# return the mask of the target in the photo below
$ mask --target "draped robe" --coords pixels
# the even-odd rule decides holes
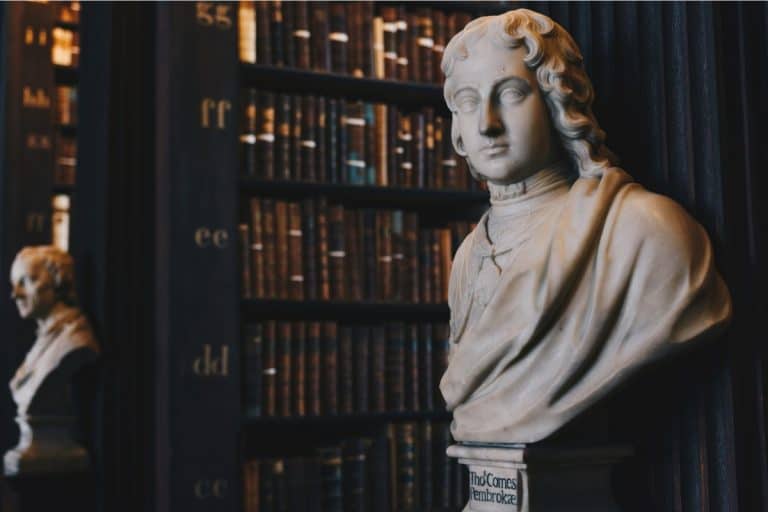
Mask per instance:
[[[484,239],[484,218],[462,243],[455,256],[449,285],[449,304],[451,311],[451,357],[439,387],[454,417],[451,431],[456,441],[532,443],[548,437],[642,367],[724,326],[732,313],[729,292],[714,267],[711,245],[704,229],[673,200],[646,191],[619,168],[611,168],[600,178],[579,178],[538,223],[535,231],[512,263],[501,271],[484,295],[490,297],[485,306],[473,300],[482,253],[493,250]]]

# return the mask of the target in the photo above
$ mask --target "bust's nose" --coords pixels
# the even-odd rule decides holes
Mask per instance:
[[[11,298],[15,300],[24,296],[23,288],[19,285],[17,284],[12,286],[11,294]]]
[[[492,96],[484,100],[479,122],[480,123],[479,130],[481,134],[487,137],[495,137],[503,133],[504,128],[498,107]]]

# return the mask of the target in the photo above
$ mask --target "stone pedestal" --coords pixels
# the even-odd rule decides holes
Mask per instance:
[[[469,469],[469,501],[463,512],[619,512],[611,488],[611,476],[614,466],[633,452],[627,446],[615,446],[580,448],[553,446],[502,444],[454,444],[448,448],[448,455],[457,459]]]

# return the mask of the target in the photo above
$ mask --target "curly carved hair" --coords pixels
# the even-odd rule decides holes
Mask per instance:
[[[70,254],[54,246],[30,246],[22,249],[15,257],[16,260],[25,260],[42,264],[47,270],[53,281],[58,298],[66,304],[72,306],[76,306],[78,301],[76,292],[74,270],[74,261]]]
[[[441,66],[446,78],[444,94],[447,105],[455,117],[457,112],[452,100],[450,76],[456,61],[467,59],[473,44],[485,36],[503,48],[517,48],[523,45],[527,51],[523,61],[529,68],[535,71],[539,87],[549,111],[552,123],[558,133],[562,145],[582,177],[600,177],[605,169],[614,165],[617,159],[604,143],[606,135],[599,125],[592,111],[594,92],[591,82],[583,67],[583,58],[575,42],[566,30],[547,16],[527,9],[516,9],[500,15],[480,17],[468,23],[463,30],[453,37],[445,49]]]

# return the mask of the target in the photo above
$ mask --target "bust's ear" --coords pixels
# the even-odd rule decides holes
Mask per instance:
[[[456,119],[456,115],[454,114],[451,119],[451,137],[454,149],[458,155],[464,158],[467,158],[467,153],[464,147],[463,141],[459,133],[457,120]]]

